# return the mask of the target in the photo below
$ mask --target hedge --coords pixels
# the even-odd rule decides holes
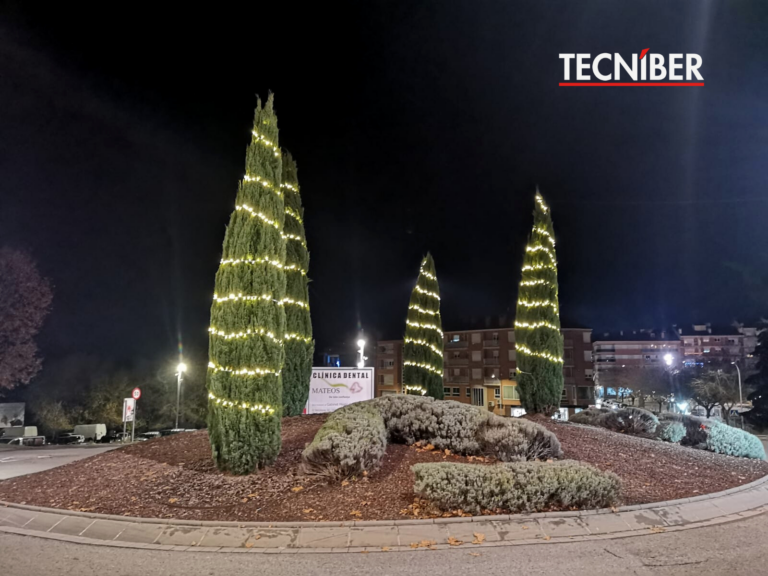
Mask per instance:
[[[649,411],[639,408],[628,407],[619,409],[589,408],[572,416],[569,422],[580,424],[584,424],[601,427],[617,432],[648,436],[654,435],[659,422],[658,418]]]
[[[706,448],[711,451],[722,454],[741,457],[765,460],[766,454],[762,442],[755,436],[740,429],[715,421],[706,426],[707,430]]]
[[[417,464],[412,467],[415,477],[414,491],[419,496],[427,499],[441,509],[447,511],[459,509],[475,514],[488,510],[504,510],[512,512],[528,512],[576,507],[583,508],[594,508],[607,507],[617,503],[620,490],[620,479],[613,473],[601,471],[591,466],[574,461],[565,460],[554,462],[529,462],[507,463],[489,466],[446,463],[433,463]]]

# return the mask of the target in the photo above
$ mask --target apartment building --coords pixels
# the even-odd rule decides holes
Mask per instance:
[[[675,327],[681,342],[682,363],[688,366],[710,363],[728,363],[737,361],[742,368],[751,368],[753,364],[753,354],[757,343],[758,329],[739,325],[719,326],[708,323]]]
[[[669,354],[672,365],[677,366],[681,364],[681,344],[677,334],[674,330],[641,329],[631,331],[607,332],[595,335],[593,339],[593,350],[594,366],[599,378],[601,374],[605,374],[618,369],[628,368],[666,367],[665,357]]]
[[[511,415],[520,405],[515,372],[516,368],[515,334],[511,327],[451,331],[444,332],[444,398],[480,406],[484,406],[498,414]],[[564,388],[561,406],[574,409],[586,407],[593,402],[591,329],[581,328],[563,328],[562,332],[564,340]],[[378,341],[375,348],[376,396],[402,392],[402,341]]]

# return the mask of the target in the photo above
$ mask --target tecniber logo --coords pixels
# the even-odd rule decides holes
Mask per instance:
[[[704,79],[701,74],[702,59],[700,55],[689,53],[684,54],[680,53],[668,54],[666,58],[661,54],[649,53],[650,48],[645,48],[639,54],[635,53],[626,59],[619,54],[602,53],[592,58],[590,54],[581,53],[559,54],[559,58],[563,61],[563,80],[558,85],[567,87],[582,86],[590,87],[601,86],[618,86],[622,87],[633,86],[704,86]]]

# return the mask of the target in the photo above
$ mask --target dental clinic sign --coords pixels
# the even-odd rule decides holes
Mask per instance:
[[[374,368],[313,368],[310,381],[310,392],[307,404],[306,413],[311,414],[326,413],[355,402],[372,399],[374,395]]]
[[[704,87],[704,79],[701,73],[702,59],[700,55],[689,53],[671,53],[666,55],[653,53],[647,47],[638,54],[624,55],[617,53],[600,53],[593,58],[591,54],[582,53],[558,54],[563,63],[563,77],[558,86],[577,87],[616,86],[620,87],[639,86],[663,87],[686,86]]]

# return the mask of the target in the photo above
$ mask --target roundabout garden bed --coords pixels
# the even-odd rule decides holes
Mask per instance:
[[[486,465],[497,462],[493,456],[462,456],[421,442],[413,445],[388,443],[377,467],[344,480],[306,474],[301,455],[327,418],[321,415],[284,418],[282,431],[283,449],[274,466],[243,477],[220,473],[213,464],[207,432],[201,431],[162,438],[118,449],[37,474],[0,482],[0,500],[49,507],[130,516],[229,521],[332,521],[399,519],[467,514],[464,510],[439,511],[414,496],[414,464],[448,463]],[[615,473],[622,481],[618,504],[638,504],[696,496],[745,484],[768,474],[768,462],[732,457],[590,427],[546,421],[542,424],[557,435],[565,458],[590,464],[599,470]]]

